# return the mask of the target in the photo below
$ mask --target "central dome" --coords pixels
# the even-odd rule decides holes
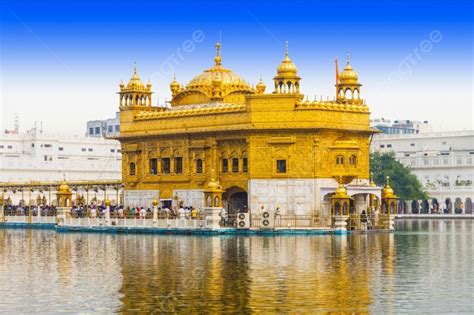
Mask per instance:
[[[245,103],[245,95],[251,94],[255,94],[256,90],[252,87],[242,78],[231,70],[224,67],[221,64],[222,59],[220,53],[220,43],[216,43],[216,55],[214,59],[215,63],[213,67],[205,70],[201,73],[193,78],[185,87],[181,88],[178,84],[170,85],[173,94],[172,105],[182,105],[199,104],[213,102],[236,103]]]
[[[215,65],[214,67],[205,70],[200,74],[196,76],[188,83],[187,88],[212,88],[214,79],[215,80],[217,76],[221,80],[223,88],[234,87],[240,87],[244,88],[249,89],[251,88],[248,83],[239,76],[232,71],[223,67],[220,65]]]

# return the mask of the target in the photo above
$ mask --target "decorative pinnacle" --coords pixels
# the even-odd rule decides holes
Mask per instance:
[[[351,64],[350,63],[350,52],[351,51],[347,50],[347,65]]]
[[[216,57],[214,58],[215,64],[216,66],[220,66],[221,64],[221,46],[220,42],[218,42],[215,44],[216,52]]]
[[[342,175],[339,175],[339,183],[341,186],[343,182],[342,179]]]
[[[288,57],[288,41],[285,41],[285,56]]]
[[[389,182],[390,178],[389,176],[386,176],[386,185],[389,186]]]

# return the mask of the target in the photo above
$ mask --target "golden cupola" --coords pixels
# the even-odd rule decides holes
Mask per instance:
[[[337,79],[336,85],[337,91],[337,100],[342,102],[349,103],[361,104],[364,102],[360,98],[360,87],[362,86],[358,81],[358,75],[356,71],[351,67],[350,62],[350,55],[348,50],[347,55],[347,60],[346,65],[342,72],[338,74]]]
[[[260,80],[256,86],[257,95],[258,94],[263,94],[265,92],[266,86],[261,77]]]
[[[387,176],[386,179],[386,184],[382,192],[382,198],[397,198],[397,197],[394,193],[393,189],[390,187],[389,182],[389,176]]]
[[[134,72],[132,77],[129,81],[126,87],[127,89],[132,90],[144,90],[145,88],[145,86],[141,80],[138,76],[137,72],[136,63],[134,66]]]
[[[180,85],[177,81],[176,79],[176,75],[175,74],[173,80],[170,84],[170,89],[173,97],[177,94],[180,89]]]
[[[203,104],[217,101],[225,103],[234,103],[241,104],[245,103],[245,95],[251,94],[255,94],[256,90],[249,85],[246,81],[232,71],[222,66],[221,44],[216,42],[216,55],[214,59],[214,66],[205,70],[200,74],[196,76],[184,87],[179,90],[173,97],[171,103],[174,106],[180,105]]]
[[[285,44],[285,56],[284,58],[277,68],[277,74],[274,78],[275,89],[274,93],[279,94],[299,94],[300,82],[301,78],[297,74],[297,68],[296,66],[289,57],[288,50],[288,41]]]
[[[120,94],[120,109],[123,110],[131,108],[151,108],[152,104],[152,90],[151,92],[152,85],[150,81],[145,85],[139,77],[137,73],[136,62],[134,66],[134,71],[133,75],[125,87],[122,80],[119,86],[120,88],[119,96]]]

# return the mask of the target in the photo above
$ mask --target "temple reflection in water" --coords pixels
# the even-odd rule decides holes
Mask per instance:
[[[392,256],[395,252],[392,234],[383,234],[375,238],[362,236],[344,238],[324,237],[274,237],[210,238],[205,241],[195,238],[181,238],[171,237],[166,240],[155,238],[146,241],[140,236],[133,237],[124,244],[126,250],[130,255],[123,267],[123,284],[120,290],[123,296],[123,304],[122,311],[137,309],[187,312],[198,312],[204,309],[214,312],[248,312],[255,310],[274,312],[289,310],[307,312],[318,310],[326,312],[341,311],[368,312],[372,301],[370,287],[374,271],[367,267],[383,259],[381,268],[387,272],[392,272]],[[367,249],[371,249],[370,256],[365,258]],[[145,289],[137,292],[137,286]]]

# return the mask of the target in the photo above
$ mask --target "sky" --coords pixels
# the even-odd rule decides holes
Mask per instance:
[[[0,91],[1,95],[0,130],[13,128],[14,114],[18,113],[22,132],[31,128],[35,121],[43,121],[43,130],[54,133],[85,134],[87,120],[113,118],[119,106],[117,92],[121,80],[128,81],[132,75],[135,61],[142,81],[152,80],[155,104],[161,104],[170,99],[169,85],[175,72],[178,81],[184,84],[213,64],[216,41],[222,42],[222,63],[252,84],[256,84],[261,75],[271,93],[276,69],[284,55],[285,40],[289,42],[289,54],[302,78],[301,91],[311,98],[334,98],[335,70],[334,59],[338,58],[341,70],[345,63],[346,52],[350,51],[351,65],[358,72],[362,96],[366,101],[374,118],[428,120],[436,131],[473,129],[473,5],[471,1],[360,1],[215,1],[125,1],[0,1],[1,18],[0,33]]]

